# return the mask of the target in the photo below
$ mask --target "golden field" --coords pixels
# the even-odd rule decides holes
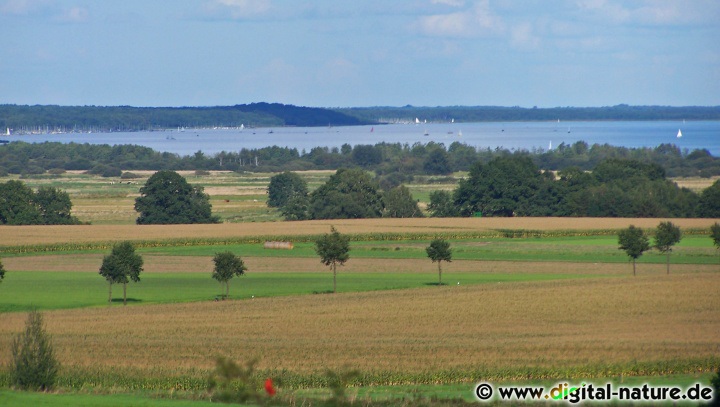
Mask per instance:
[[[0,246],[120,241],[126,240],[201,239],[283,235],[315,235],[329,232],[332,225],[344,234],[374,233],[439,233],[485,231],[501,229],[550,230],[573,230],[620,229],[633,225],[644,228],[655,228],[661,221],[670,220],[682,229],[695,228],[707,229],[720,219],[664,219],[642,218],[542,218],[519,217],[517,218],[445,218],[324,220],[293,222],[232,223],[202,225],[83,225],[61,226],[0,226]]]
[[[661,273],[646,276],[543,282],[434,287],[409,290],[267,298],[237,301],[45,311],[47,330],[52,336],[61,363],[66,367],[107,370],[126,368],[151,374],[187,374],[212,368],[215,355],[224,355],[239,361],[260,357],[260,368],[304,373],[349,367],[372,372],[412,372],[492,370],[532,368],[563,369],[578,366],[620,364],[711,358],[720,356],[720,273],[694,272],[665,275]],[[0,314],[0,349],[8,349],[13,334],[22,330],[25,313]],[[9,351],[0,352],[0,365],[9,362]]]

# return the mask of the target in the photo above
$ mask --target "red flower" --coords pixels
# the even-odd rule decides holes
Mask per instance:
[[[276,392],[275,388],[273,386],[273,382],[271,378],[268,378],[265,382],[265,390],[269,396],[274,396]]]

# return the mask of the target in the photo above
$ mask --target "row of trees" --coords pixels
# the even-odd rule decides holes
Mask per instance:
[[[661,165],[669,176],[707,176],[720,175],[720,160],[704,149],[691,151],[683,150],[674,145],[664,144],[654,148],[629,148],[595,144],[591,146],[581,140],[571,145],[562,144],[553,150],[515,151],[504,149],[482,149],[455,141],[449,145],[431,142],[424,144],[379,143],[374,145],[344,145],[339,148],[316,147],[308,151],[276,146],[218,153],[210,155],[200,152],[187,156],[157,152],[149,148],[133,145],[98,145],[48,142],[35,144],[13,142],[0,148],[0,176],[7,173],[29,176],[64,170],[83,170],[106,176],[119,176],[121,170],[216,170],[274,172],[355,167],[373,171],[383,177],[398,177],[392,174],[417,175],[447,175],[457,171],[469,171],[476,162],[487,163],[495,158],[513,156],[528,156],[536,166],[548,170],[562,170],[573,166],[588,171],[607,159],[630,159]]]
[[[589,173],[575,167],[567,168],[558,172],[540,171],[529,156],[508,156],[495,158],[486,164],[476,163],[470,171],[467,178],[461,180],[454,192],[438,191],[431,194],[428,209],[433,217],[472,216],[556,216],[603,217],[720,217],[720,180],[699,195],[666,179],[664,169],[656,164],[650,164],[635,160],[612,159],[601,162]]]
[[[140,281],[140,274],[143,270],[143,260],[141,256],[135,253],[135,249],[131,242],[126,241],[115,244],[110,254],[104,257],[99,273],[108,283],[109,290],[108,303],[112,303],[112,284],[123,284],[123,305],[127,305],[127,283]],[[342,266],[349,258],[350,247],[348,236],[340,234],[335,228],[331,226],[331,232],[322,236],[315,241],[315,250],[323,264],[330,267],[333,273],[333,292],[337,292],[337,265]],[[213,256],[214,268],[211,277],[225,286],[225,292],[222,299],[229,298],[229,291],[230,281],[237,276],[244,276],[247,269],[242,258],[228,251],[217,253]],[[441,238],[432,241],[426,250],[429,258],[434,262],[438,262],[439,284],[442,284],[442,271],[440,265],[442,261],[450,262],[452,257],[449,243]],[[0,262],[0,276],[4,276],[4,271]]]

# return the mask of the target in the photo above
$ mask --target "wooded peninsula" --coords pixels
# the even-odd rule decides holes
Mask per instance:
[[[195,107],[73,106],[39,105],[0,105],[0,129],[10,129],[15,134],[38,132],[74,132],[139,131],[156,130],[180,127],[205,128],[209,127],[326,126],[345,126],[387,123],[410,122],[419,117],[429,122],[549,121],[558,120],[590,121],[707,120],[720,120],[720,106],[690,106],[682,107],[660,106],[637,106],[621,105],[602,107],[568,107],[538,108],[482,106],[417,107],[409,105],[401,107],[364,107],[330,108],[306,107],[264,102],[229,106]]]

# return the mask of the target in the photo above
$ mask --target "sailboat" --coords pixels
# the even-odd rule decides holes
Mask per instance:
[[[415,120],[415,124],[419,124],[420,122],[418,118],[416,116]]]
[[[552,150],[552,141],[550,141],[549,144],[548,151]]]
[[[676,137],[679,138],[683,137],[682,136],[682,133],[680,129],[679,129]]]
[[[5,135],[7,136],[10,136],[11,134],[9,127],[7,129],[6,127],[6,131]]]

